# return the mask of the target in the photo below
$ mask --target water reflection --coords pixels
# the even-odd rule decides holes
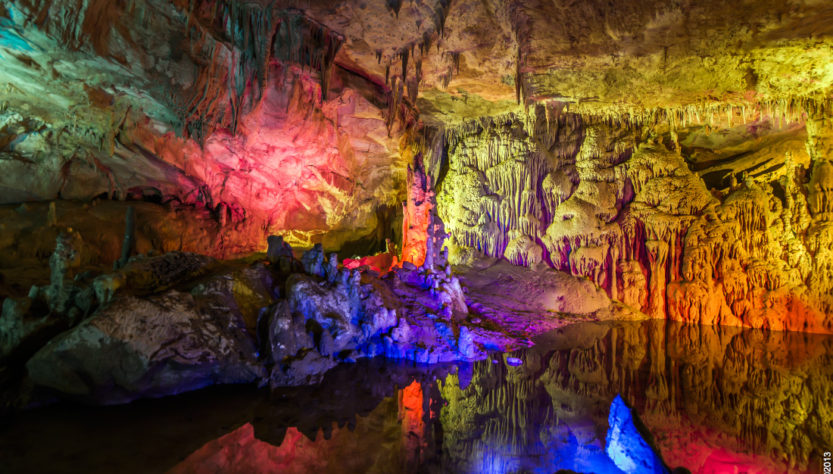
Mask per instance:
[[[108,426],[107,440],[94,438],[79,443],[67,437],[73,423],[81,423],[77,409],[57,408],[23,414],[0,430],[0,460],[15,471],[70,472],[143,472],[172,470],[178,472],[551,472],[564,469],[582,472],[619,472],[603,452],[609,404],[618,392],[639,413],[668,466],[684,466],[694,472],[819,472],[822,453],[833,446],[833,336],[688,326],[655,321],[639,323],[584,323],[539,338],[534,348],[459,367],[413,367],[376,360],[341,367],[326,376],[323,385],[241,397],[238,392],[218,392],[197,404],[187,397],[149,402],[126,407],[86,410],[82,423]],[[153,457],[151,463],[133,464],[127,447],[142,442],[141,455]],[[190,427],[180,414],[183,405],[201,420]],[[148,434],[149,426],[177,431],[180,436]],[[46,453],[53,454],[48,471],[40,468]],[[100,459],[108,448],[107,464]],[[61,469],[69,463],[77,469]]]
[[[536,471],[546,472],[556,468],[601,472],[608,469],[599,455],[606,429],[609,404],[618,392],[637,410],[669,466],[683,466],[694,472],[769,472],[801,471],[818,466],[824,447],[833,445],[833,363],[833,338],[826,336],[677,325],[655,321],[629,324],[581,324],[540,338],[534,348],[514,355],[525,362],[518,368],[502,364],[476,364],[470,386],[461,389],[453,376],[447,377],[441,393],[448,402],[442,413],[444,463],[452,470],[472,472],[490,468],[493,472]]]

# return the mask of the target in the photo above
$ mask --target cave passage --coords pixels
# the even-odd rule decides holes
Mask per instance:
[[[0,472],[629,472],[820,472],[833,449],[833,391],[829,388],[833,326],[833,6],[818,0],[685,0],[3,0],[0,4]]]

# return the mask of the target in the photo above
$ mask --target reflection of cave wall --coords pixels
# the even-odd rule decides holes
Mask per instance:
[[[102,409],[67,404],[18,413],[0,427],[0,456],[3,460],[3,472],[56,472],[56,466],[66,466],[70,472],[99,472],[106,466],[106,472],[140,473],[153,472],[420,472],[438,472],[423,468],[436,450],[425,448],[436,441],[425,427],[429,417],[429,389],[454,366],[416,366],[377,359],[363,359],[355,364],[342,365],[329,372],[319,385],[283,388],[270,392],[244,386],[218,388]]]
[[[823,137],[830,133],[825,121],[811,120],[805,142],[804,129],[794,126],[779,128],[764,120],[741,126],[717,128],[710,134],[701,126],[673,127],[671,119],[652,126],[565,113],[559,108],[538,106],[531,115],[509,115],[469,122],[445,131],[445,153],[435,152],[430,156],[447,154],[448,168],[438,186],[439,213],[451,235],[451,255],[463,263],[471,248],[524,266],[541,262],[592,280],[614,297],[653,316],[702,323],[739,324],[777,329],[821,331],[833,329],[833,271],[828,258],[830,213],[827,154]],[[710,192],[702,179],[718,187]]]
[[[737,461],[755,457],[750,454],[785,456],[801,471],[815,464],[833,440],[833,414],[826,408],[833,391],[831,383],[833,350],[827,337],[794,334],[647,322],[611,325],[585,324],[570,326],[524,354],[522,367],[487,363],[476,363],[470,385],[461,390],[454,376],[447,378],[441,392],[448,405],[442,409],[444,451],[459,470],[479,463],[478,452],[506,460],[537,453],[543,463],[573,436],[586,445],[598,445],[604,435],[610,402],[618,392],[640,415],[655,438],[666,461],[673,466],[683,465],[696,472],[718,448],[737,452]],[[730,435],[719,440],[712,435],[716,428]]]
[[[270,401],[262,400],[250,416],[250,423],[206,444],[169,471],[175,473],[206,472],[278,472],[285,473],[330,472],[439,472],[429,467],[435,462],[434,435],[426,426],[436,415],[428,412],[431,400],[429,390],[436,385],[436,378],[446,375],[452,367],[416,367],[376,360],[362,360],[356,365],[341,366],[328,373],[320,385],[285,389],[273,392]]]

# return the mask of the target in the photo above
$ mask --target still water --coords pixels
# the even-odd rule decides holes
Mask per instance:
[[[328,373],[321,385],[269,392],[245,387],[221,387],[165,399],[141,401],[127,406],[98,408],[61,405],[29,411],[3,421],[0,430],[0,472],[476,472],[620,472],[603,452],[610,404],[618,393],[637,413],[667,465],[697,472],[820,472],[824,452],[833,450],[833,336],[691,326],[654,321],[636,323],[580,323],[538,338],[535,347],[472,364],[425,367],[373,360],[340,367]]]

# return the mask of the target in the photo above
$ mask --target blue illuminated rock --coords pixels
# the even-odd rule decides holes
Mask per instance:
[[[665,473],[669,472],[660,458],[643,438],[635,424],[632,412],[618,394],[611,404],[610,412],[608,420],[609,428],[606,438],[606,453],[618,468],[627,473]]]

